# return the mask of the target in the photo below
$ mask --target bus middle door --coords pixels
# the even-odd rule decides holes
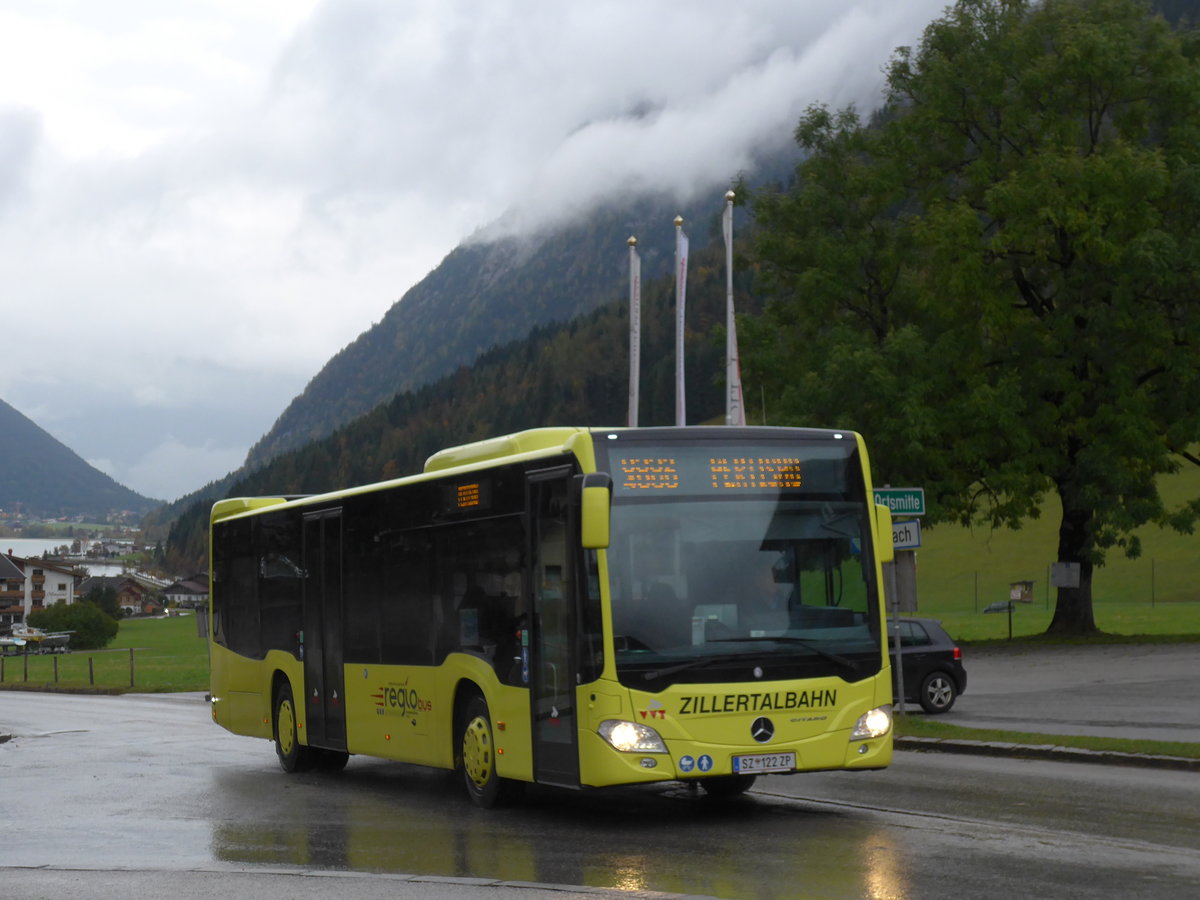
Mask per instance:
[[[304,660],[307,736],[309,745],[338,750],[346,750],[346,721],[343,678],[343,620],[342,517],[340,508],[307,514],[303,522],[304,582]]]
[[[531,589],[532,633],[530,640],[530,695],[532,722],[533,775],[537,782],[569,787],[579,787],[576,687],[577,658],[575,634],[577,629],[574,549],[574,518],[569,500],[572,471],[568,465],[527,473],[531,576],[527,581]]]

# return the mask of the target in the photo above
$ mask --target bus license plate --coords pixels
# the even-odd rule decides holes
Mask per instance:
[[[796,755],[794,752],[733,756],[733,774],[742,774],[776,772],[788,772],[796,769]]]

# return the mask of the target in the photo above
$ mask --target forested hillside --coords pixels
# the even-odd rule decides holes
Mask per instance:
[[[117,510],[143,512],[156,505],[156,501],[141,496],[92,466],[24,415],[4,401],[0,401],[0,508],[11,510],[18,502],[25,513],[47,517],[56,517],[86,514],[100,515]]]
[[[313,493],[420,472],[428,455],[447,446],[544,425],[624,425],[627,417],[628,377],[628,302],[620,299],[572,322],[541,326],[527,337],[486,352],[476,363],[415,391],[406,391],[327,437],[280,456],[222,491],[221,496]],[[724,250],[719,244],[693,253],[689,275],[686,356],[688,421],[692,424],[723,416],[725,287]],[[640,425],[674,424],[674,282],[669,276],[644,283]],[[167,544],[169,564],[180,571],[205,564],[205,528],[213,496],[205,496],[174,521]],[[752,272],[740,272],[734,283],[739,310],[749,311]]]

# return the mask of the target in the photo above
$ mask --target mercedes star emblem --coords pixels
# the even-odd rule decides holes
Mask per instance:
[[[774,726],[771,720],[765,717],[759,717],[752,723],[750,731],[752,738],[759,743],[765,743],[771,740],[774,734],[775,730]]]

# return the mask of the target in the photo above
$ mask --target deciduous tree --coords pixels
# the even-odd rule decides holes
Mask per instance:
[[[1048,495],[1062,500],[1057,559],[1079,564],[1079,587],[1060,588],[1051,632],[1093,632],[1092,572],[1114,545],[1138,553],[1134,529],[1151,520],[1191,530],[1200,501],[1168,511],[1155,478],[1197,458],[1190,449],[1200,437],[1200,71],[1194,33],[1174,30],[1138,0],[961,0],[927,28],[918,47],[898,50],[888,68],[887,104],[869,125],[851,111],[809,110],[795,134],[809,154],[789,192],[759,197],[755,211],[763,232],[758,248],[774,292],[766,316],[747,331],[742,363],[774,390],[773,419],[854,427],[869,435],[885,479],[926,485],[934,517],[1013,526],[1040,513]]]

